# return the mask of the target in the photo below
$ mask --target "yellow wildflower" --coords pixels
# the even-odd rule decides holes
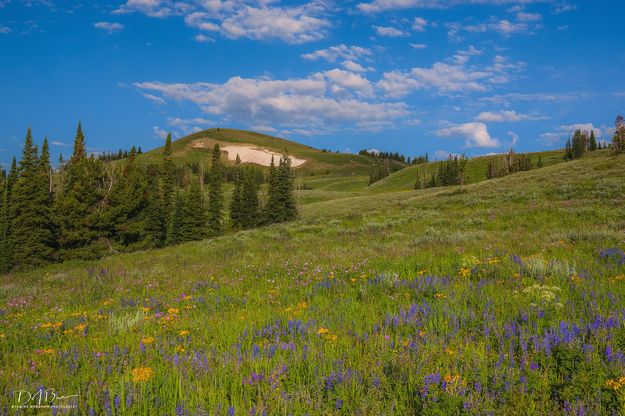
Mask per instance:
[[[449,374],[446,374],[443,378],[446,383],[452,383],[457,381],[460,379],[460,375],[458,374],[453,375]]]
[[[420,330],[418,334],[422,339],[426,334],[426,332],[422,330]]]
[[[327,328],[324,328],[322,327],[318,329],[317,334],[320,335],[326,334],[330,332],[329,331]]]
[[[443,299],[447,297],[447,295],[442,293],[437,293],[433,296],[437,299]]]
[[[488,264],[495,264],[500,263],[500,260],[497,258],[493,258],[489,260],[488,259]]]
[[[144,344],[150,344],[154,342],[156,340],[152,337],[143,337],[141,341]]]
[[[80,324],[74,327],[73,329],[79,332],[81,332],[86,329],[87,325],[87,324],[82,323],[84,324]]]
[[[137,382],[143,382],[147,381],[153,377],[154,373],[154,371],[149,367],[140,367],[142,368],[137,368],[132,370],[131,372],[132,376],[132,381],[136,383]]]
[[[471,269],[464,267],[462,267],[459,272],[458,275],[458,276],[462,278],[466,278],[470,276],[471,272]]]
[[[179,313],[179,309],[175,308],[169,308],[167,311],[168,314],[171,315],[177,314]]]
[[[142,307],[142,311],[145,313],[148,313],[150,310],[150,308],[148,307]]]
[[[53,322],[48,322],[41,325],[41,328],[58,328],[62,326],[62,322],[58,322],[52,323]]]
[[[189,331],[187,330],[181,330],[180,332],[179,330],[179,335],[182,336],[188,335],[189,333]]]
[[[449,355],[454,355],[455,353],[452,349],[448,348],[447,348],[443,351]]]
[[[513,274],[513,278],[518,279],[521,277],[521,276],[519,272],[516,272]]]
[[[326,340],[327,339],[331,341],[336,341],[337,339],[337,335],[335,334],[329,334],[326,336]]]
[[[37,349],[36,352],[37,354],[44,355],[50,355],[55,353],[56,352],[55,350],[51,348],[46,348],[48,349]]]
[[[184,352],[185,350],[185,348],[179,345],[177,345],[174,349],[175,352]]]

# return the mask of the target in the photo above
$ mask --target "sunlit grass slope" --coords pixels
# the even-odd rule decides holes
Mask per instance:
[[[376,193],[394,191],[403,191],[415,189],[414,188],[418,174],[429,180],[440,164],[442,162],[432,162],[408,167],[400,171],[396,172],[381,180],[371,185],[366,191]],[[474,183],[486,180],[486,173],[489,162],[495,158],[500,156],[483,156],[470,159],[467,163],[467,183]],[[548,166],[559,163],[564,162],[563,155],[563,150],[557,150],[553,151],[548,151],[531,153],[531,160],[533,167],[537,162],[540,156],[544,166]]]
[[[121,255],[92,262],[73,262],[3,277],[0,295],[0,398],[11,398],[13,389],[53,388],[62,395],[79,394],[78,404],[81,414],[318,415],[581,414],[623,414],[625,403],[622,387],[625,374],[625,158],[600,155],[466,186],[348,197],[304,204],[298,221],[159,250]]]
[[[339,176],[368,175],[372,167],[381,163],[379,159],[373,157],[344,153],[325,152],[299,143],[255,132],[231,129],[215,128],[198,132],[172,142],[172,155],[175,162],[182,163],[202,162],[209,163],[211,148],[215,143],[226,144],[253,145],[280,153],[285,150],[292,156],[307,160],[307,163],[296,169],[301,175],[309,176],[321,174]],[[159,161],[162,148],[158,148],[142,155],[140,159],[146,163]],[[400,162],[392,162],[393,169],[398,169],[403,166]],[[193,147],[199,142],[206,144],[206,148]]]

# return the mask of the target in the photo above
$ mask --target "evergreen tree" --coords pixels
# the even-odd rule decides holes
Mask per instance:
[[[578,129],[575,132],[572,138],[571,147],[572,159],[581,158],[584,154],[587,148],[588,137],[586,133]]]
[[[70,162],[76,162],[86,158],[86,150],[85,139],[84,134],[82,130],[81,122],[79,122],[77,127],[77,131],[75,136],[73,148],[73,153]]]
[[[182,227],[185,233],[185,241],[200,240],[207,237],[208,231],[207,227],[208,223],[208,214],[206,207],[205,197],[200,185],[201,177],[192,178],[191,181],[185,202],[186,205],[185,216]]]
[[[565,154],[564,159],[567,160],[571,160],[573,157],[572,152],[572,148],[571,141],[572,140],[568,139],[565,146]]]
[[[224,230],[223,228],[222,211],[224,202],[223,197],[223,186],[224,178],[221,160],[221,152],[219,144],[215,144],[212,155],[212,161],[209,176],[209,187],[208,228],[209,236],[213,237],[222,235]]]
[[[165,246],[167,234],[167,224],[164,212],[164,206],[161,185],[159,180],[160,176],[159,167],[156,165],[149,165],[147,168],[147,195],[146,218],[146,232],[150,241],[150,245],[156,247],[160,247]]]
[[[245,171],[242,179],[241,202],[241,227],[246,229],[256,227],[260,221],[259,214],[258,186],[255,177],[255,173],[253,169],[249,169]]]
[[[239,155],[237,154],[235,162],[234,181],[234,188],[230,205],[230,218],[233,229],[241,228],[242,224],[242,193],[243,181],[241,167],[241,161]]]
[[[615,126],[615,131],[610,148],[612,154],[616,155],[625,153],[625,119],[620,115],[616,117]]]
[[[110,219],[114,226],[113,238],[124,246],[128,246],[142,243],[146,238],[146,214],[145,210],[148,204],[147,191],[148,185],[148,181],[144,171],[136,162],[137,151],[133,145],[129,153],[125,163],[121,178],[116,181],[116,185],[112,194],[110,204],[115,217]]]
[[[280,222],[289,221],[296,219],[298,214],[293,192],[294,184],[294,179],[291,167],[291,160],[285,151],[281,157],[277,173],[277,191],[281,215]]]
[[[597,141],[595,137],[594,130],[591,130],[590,136],[588,144],[588,149],[589,151],[593,151],[597,150]]]
[[[162,161],[160,185],[162,190],[162,213],[164,224],[166,231],[166,241],[171,238],[173,216],[174,214],[174,202],[176,195],[176,169],[171,154],[171,149],[172,141],[171,134],[168,134],[164,148],[162,157]]]
[[[544,165],[542,161],[542,156],[539,155],[539,156],[536,166],[538,168],[542,168]]]
[[[79,123],[74,144],[73,154],[64,168],[64,178],[59,195],[56,200],[55,209],[59,232],[59,245],[64,258],[73,257],[90,258],[99,257],[107,247],[96,243],[101,236],[101,232],[98,228],[98,210],[103,199],[103,186],[105,182],[103,163],[92,156],[87,157],[84,136],[80,122]]]
[[[190,239],[188,231],[185,222],[187,205],[185,202],[185,196],[179,189],[175,195],[174,209],[173,213],[171,230],[170,243],[173,244],[179,244]]]
[[[266,204],[265,204],[263,217],[265,223],[270,224],[280,222],[282,215],[282,208],[280,204],[278,193],[278,173],[273,155],[272,156],[269,168],[267,198]]]
[[[2,215],[2,227],[0,230],[0,246],[0,272],[6,272],[10,271],[14,264],[13,259],[14,247],[12,238],[11,221],[11,205],[12,199],[11,197],[13,189],[17,180],[18,174],[17,162],[15,157],[13,157],[11,167],[5,181],[4,188],[2,193],[3,197],[3,210],[0,214]]]
[[[41,160],[38,156],[38,151],[33,142],[31,131],[29,127],[27,134],[20,164],[18,177],[11,195],[10,215],[12,236],[12,243],[14,247],[13,260],[16,266],[39,266],[52,260],[54,240],[51,212],[48,172],[49,167],[49,154],[44,155],[48,160]]]

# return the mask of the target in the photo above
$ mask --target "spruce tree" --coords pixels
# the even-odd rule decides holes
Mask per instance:
[[[166,240],[171,239],[173,215],[174,215],[174,204],[176,196],[176,169],[171,154],[172,139],[170,134],[168,134],[162,156],[161,179],[160,178],[162,193],[162,214],[166,231]]]
[[[19,267],[29,267],[42,265],[52,260],[54,243],[53,226],[51,212],[48,172],[49,168],[49,155],[44,155],[48,160],[41,160],[38,156],[37,147],[33,144],[32,134],[29,127],[27,134],[20,164],[18,177],[11,195],[10,215],[13,247],[13,263]]]
[[[264,208],[263,219],[265,223],[270,224],[280,222],[282,215],[282,208],[280,204],[278,192],[278,172],[273,155],[272,154],[267,183],[268,183],[267,198],[266,203]]]
[[[121,177],[117,178],[110,195],[104,223],[108,226],[108,236],[123,246],[142,245],[146,239],[146,208],[148,204],[147,192],[148,181],[144,171],[136,162],[136,150],[133,145],[124,164]]]
[[[5,254],[6,236],[7,225],[6,222],[7,196],[7,176],[5,171],[3,169],[0,179],[0,273],[2,273],[9,270],[5,270],[5,263],[8,259],[5,259],[6,253]]]
[[[198,240],[204,239],[208,235],[208,231],[207,227],[208,223],[208,213],[206,209],[206,203],[204,194],[200,185],[201,177],[191,178],[191,182],[187,194],[185,202],[186,203],[185,216],[183,219],[183,229],[185,233],[185,241]]]
[[[281,201],[282,201],[283,221],[290,221],[296,219],[298,215],[294,194],[294,177],[291,166],[291,159],[285,152],[281,159],[279,167],[279,193]]]
[[[536,166],[538,168],[542,168],[544,165],[542,161],[542,156],[539,155],[539,156]]]
[[[0,272],[6,272],[10,271],[14,264],[13,259],[14,247],[12,238],[11,223],[11,212],[12,192],[18,176],[18,171],[16,158],[13,156],[11,167],[6,178],[3,194],[3,211],[0,213],[3,218],[2,222],[3,224],[0,230],[2,238],[0,240]]]
[[[250,168],[245,171],[242,179],[241,202],[241,208],[240,223],[241,227],[246,229],[255,227],[260,223],[259,212],[258,187],[256,182],[254,170]]]
[[[610,148],[611,153],[615,155],[621,154],[625,154],[625,120],[623,116],[619,115],[616,119],[615,124],[615,131]]]
[[[105,247],[96,245],[97,240],[101,237],[101,232],[98,228],[98,210],[103,199],[102,185],[105,181],[102,161],[96,159],[92,156],[87,157],[84,136],[81,125],[79,122],[74,143],[73,155],[64,167],[64,179],[55,205],[56,217],[58,221],[59,237],[59,246],[65,258],[70,257],[92,258],[100,256]]]
[[[161,247],[165,245],[167,234],[167,225],[164,214],[164,208],[163,197],[161,188],[159,166],[151,164],[147,168],[147,195],[146,218],[146,229],[147,237],[150,241],[149,245],[156,247]]]
[[[234,188],[231,201],[229,206],[231,224],[233,229],[241,228],[242,224],[242,186],[243,182],[241,166],[241,161],[239,155],[237,154],[235,162],[234,179]]]
[[[566,144],[564,150],[564,160],[570,160],[573,158],[573,154],[571,151],[571,139],[566,140]]]
[[[595,137],[594,130],[591,130],[590,136],[588,144],[588,149],[589,151],[593,151],[597,150],[597,141]]]
[[[212,161],[209,176],[209,195],[208,218],[208,232],[211,237],[222,235],[224,230],[222,216],[222,211],[224,202],[223,191],[223,185],[224,179],[223,170],[221,162],[221,152],[219,144],[215,144],[212,155]]]

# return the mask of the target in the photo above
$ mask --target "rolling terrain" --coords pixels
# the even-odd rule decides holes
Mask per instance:
[[[616,387],[624,373],[625,235],[625,158],[599,152],[586,158],[465,186],[373,194],[337,191],[342,198],[301,204],[299,221],[232,234],[215,239],[84,262],[76,261],[3,277],[0,295],[0,384],[4,398],[16,387],[49,386],[64,395],[79,394],[77,405],[83,414],[487,414],[550,414],[577,408],[593,414],[613,414],[625,411],[625,402]]]

